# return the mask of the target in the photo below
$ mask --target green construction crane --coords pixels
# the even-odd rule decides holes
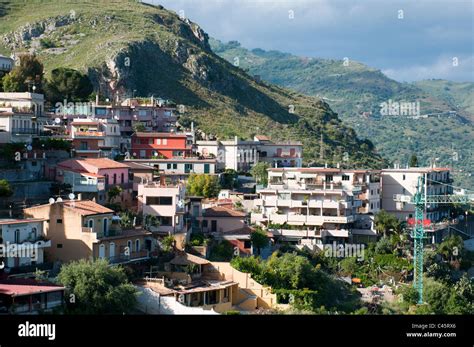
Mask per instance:
[[[428,204],[453,204],[458,203],[463,204],[472,203],[474,200],[474,195],[459,194],[445,195],[426,195],[424,189],[425,177],[423,176],[419,176],[417,184],[416,191],[413,196],[403,195],[396,194],[393,199],[398,202],[414,204],[415,206],[415,214],[413,230],[411,236],[414,240],[414,279],[413,284],[418,293],[418,304],[423,304],[423,269],[424,247],[424,240],[426,238],[424,227],[424,216],[425,206]]]

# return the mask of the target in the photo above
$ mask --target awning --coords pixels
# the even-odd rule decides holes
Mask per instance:
[[[349,234],[348,230],[324,230],[327,232],[328,236],[339,237],[348,237],[349,235]]]
[[[316,178],[317,176],[317,174],[303,173],[301,173],[300,176],[302,178]]]

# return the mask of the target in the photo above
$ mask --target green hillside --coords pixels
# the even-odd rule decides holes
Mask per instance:
[[[128,95],[155,96],[173,100],[178,104],[185,105],[185,112],[179,121],[186,126],[192,121],[205,133],[226,137],[234,136],[247,137],[259,133],[266,134],[276,140],[290,139],[303,141],[305,145],[304,157],[309,162],[334,164],[349,154],[346,165],[356,167],[366,166],[375,167],[382,165],[381,157],[376,153],[370,141],[362,141],[357,138],[354,130],[344,125],[326,103],[318,99],[253,79],[244,72],[213,53],[209,45],[207,35],[195,24],[161,7],[129,1],[60,2],[56,1],[31,2],[26,5],[23,1],[2,2],[2,14],[0,32],[1,52],[5,53],[30,51],[37,54],[44,63],[47,75],[53,69],[60,66],[74,68],[88,73],[95,87],[101,94],[115,99],[117,94],[123,97]],[[323,137],[324,158],[319,161],[321,133]]]
[[[393,162],[398,162],[402,165],[407,164],[412,153],[416,152],[423,166],[436,161],[436,165],[448,165],[455,168],[456,183],[469,187],[474,186],[474,130],[472,120],[474,113],[473,83],[457,83],[446,81],[424,81],[412,84],[400,83],[389,78],[380,71],[357,62],[350,61],[345,66],[343,61],[313,58],[304,58],[276,51],[265,51],[260,49],[248,50],[235,41],[225,43],[211,39],[211,47],[216,53],[245,71],[266,81],[309,95],[321,97],[336,111],[345,123],[355,129],[359,137],[371,140],[383,156]],[[420,102],[420,115],[435,114],[435,116],[414,119],[406,116],[380,116],[380,103],[391,101]],[[447,113],[455,110],[455,115]]]

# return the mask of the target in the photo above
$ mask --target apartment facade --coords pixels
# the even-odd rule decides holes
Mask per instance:
[[[185,216],[187,212],[187,203],[185,199],[185,195],[186,189],[184,183],[171,184],[167,184],[163,182],[150,182],[138,185],[138,211],[143,213],[144,221],[148,215],[156,217],[160,225],[149,229],[158,233],[179,233],[185,230],[186,225]]]
[[[51,240],[51,246],[47,252],[50,260],[65,262],[83,259],[95,259],[104,258],[112,262],[126,262],[148,259],[151,245],[150,233],[140,229],[122,230],[119,223],[119,219],[114,215],[114,211],[92,201],[84,200],[74,200],[70,201],[62,201],[44,205],[36,206],[24,209],[24,213],[27,217],[48,219],[45,230],[46,237]]]
[[[61,162],[57,165],[56,180],[60,182],[70,184],[74,193],[81,193],[84,199],[94,199],[99,203],[104,204],[107,200],[107,190],[112,187],[117,186],[122,187],[122,192],[119,198],[122,203],[128,203],[131,199],[132,187],[132,183],[129,179],[129,167],[128,165],[105,158],[87,158],[85,159],[71,159]]]
[[[190,158],[182,158],[160,159],[135,159],[125,160],[125,163],[134,163],[147,166],[152,168],[158,172],[168,175],[188,175],[192,173],[201,174],[216,174],[216,166],[217,162],[216,159],[202,159],[195,157]]]
[[[376,213],[379,208],[376,202],[380,190],[375,173],[363,170],[344,170],[337,168],[270,168],[268,172],[268,186],[257,191],[259,199],[254,200],[254,211],[251,215],[252,222],[266,226],[271,233],[278,239],[309,246],[318,246],[335,241],[343,243],[352,240],[352,230],[359,213]]]
[[[5,267],[10,268],[25,266],[42,264],[44,260],[44,250],[51,247],[51,241],[46,239],[44,229],[45,219],[37,218],[39,219],[31,218],[27,219],[0,219],[0,241],[4,246],[8,253],[4,259]]]
[[[421,189],[428,195],[440,195],[453,194],[451,173],[449,168],[408,168],[402,169],[399,168],[395,169],[383,169],[381,172],[382,198],[381,204],[383,209],[396,216],[399,220],[404,221],[414,217],[414,213],[415,209],[413,204],[408,204],[394,201],[394,196],[398,194],[412,196],[415,194],[419,178],[424,177],[424,183]],[[428,204],[425,208],[425,218],[433,222],[437,222],[450,217],[450,205]]]
[[[170,133],[148,132],[137,132],[132,135],[131,144],[131,153],[134,158],[142,159],[163,158],[171,159],[177,157],[183,158],[191,156],[192,151],[192,147],[188,145],[187,136],[185,133]]]
[[[22,142],[31,143],[33,138],[47,135],[44,131],[44,126],[48,120],[44,113],[44,97],[42,94],[23,92],[25,93],[0,93],[0,143],[15,143]]]
[[[267,138],[262,136],[258,136],[251,140],[240,140],[237,136],[233,140],[223,141],[196,141],[196,149],[199,154],[206,158],[212,157],[217,159],[217,166],[218,170],[231,169],[238,171],[249,171],[254,165],[260,161],[265,161],[272,167],[301,167],[302,163],[302,144],[299,142],[272,142]]]

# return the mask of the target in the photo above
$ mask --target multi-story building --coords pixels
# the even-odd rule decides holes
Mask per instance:
[[[73,118],[91,118],[95,120],[116,120],[118,123],[121,137],[120,142],[120,148],[122,152],[131,152],[131,143],[130,138],[134,131],[135,126],[143,127],[145,131],[166,132],[176,132],[176,126],[177,116],[174,107],[171,107],[161,100],[152,98],[148,99],[127,99],[121,103],[101,104],[97,98],[95,103],[74,105],[70,107],[62,107],[57,113],[61,115],[67,126],[68,126]]]
[[[359,213],[374,213],[378,211],[377,197],[380,191],[377,181],[377,173],[364,170],[344,170],[337,168],[270,168],[268,172],[268,186],[257,191],[261,198],[254,200],[254,211],[251,216],[251,220],[256,223],[266,225],[276,238],[313,246],[325,243],[351,241],[353,224],[357,219]]]
[[[154,169],[158,173],[163,173],[166,175],[180,175],[184,177],[192,173],[216,174],[216,159],[202,159],[195,157],[191,157],[189,158],[154,159],[132,159],[124,161],[127,163],[135,163],[148,166]]]
[[[121,196],[118,198],[120,202],[125,204],[129,203],[131,199],[132,183],[129,179],[129,166],[106,158],[89,158],[85,159],[71,159],[61,162],[57,165],[56,178],[57,181],[71,185],[73,193],[81,193],[83,199],[93,199],[97,202],[102,204],[107,201],[107,191],[110,187],[119,186],[122,188]]]
[[[50,260],[66,262],[83,259],[94,259],[105,258],[114,263],[135,261],[147,259],[151,250],[151,244],[150,233],[140,229],[121,230],[119,219],[114,215],[114,211],[92,201],[82,200],[56,202],[24,209],[24,216],[49,220],[45,227],[46,237],[51,240],[51,248],[48,249],[47,254]]]
[[[11,143],[22,142],[31,143],[34,138],[43,135],[47,135],[44,131],[44,126],[48,120],[44,113],[44,97],[42,94],[30,93],[0,93],[0,143]]]
[[[185,195],[186,189],[184,183],[170,184],[166,184],[162,178],[161,182],[150,182],[138,185],[138,211],[142,213],[145,221],[148,215],[155,216],[158,221],[158,225],[150,228],[150,230],[160,233],[178,233],[186,231],[186,225],[185,216],[188,210]]]
[[[132,157],[140,159],[165,158],[169,159],[179,157],[183,158],[191,156],[192,152],[192,148],[187,142],[188,135],[184,133],[170,133],[148,132],[137,132],[132,135],[132,141],[131,145],[132,151]]]
[[[224,141],[196,141],[197,151],[201,156],[217,158],[217,166],[219,170],[230,169],[238,171],[247,171],[259,161],[264,161],[269,163],[271,167],[301,167],[302,163],[302,144],[299,142],[272,142],[267,137],[261,136],[257,136],[252,140],[241,140],[236,137],[232,140]]]
[[[47,219],[0,219],[0,243],[2,243],[6,252],[6,256],[3,260],[6,268],[12,268],[31,265],[38,265],[43,263],[44,259],[44,249],[51,247],[51,242],[45,238],[44,225]]]
[[[417,184],[420,177],[424,177],[424,183],[422,188],[426,195],[444,195],[453,193],[452,180],[449,168],[428,168],[406,168],[382,169],[381,174],[382,198],[382,209],[396,216],[402,221],[406,221],[411,218],[414,218],[414,205],[395,201],[394,196],[398,194],[403,195],[413,196],[416,191]],[[429,204],[425,208],[425,218],[433,222],[437,222],[450,217],[450,205]]]

